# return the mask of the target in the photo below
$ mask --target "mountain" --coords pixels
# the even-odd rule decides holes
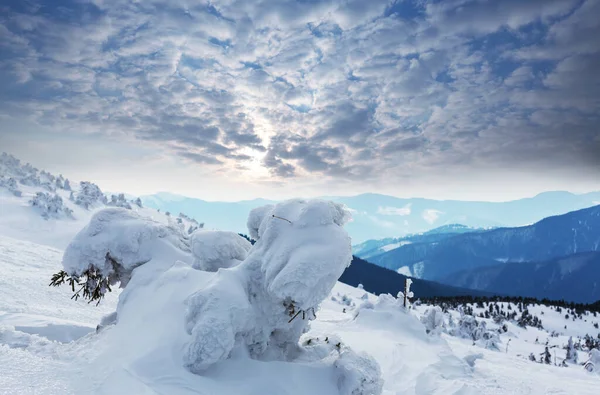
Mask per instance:
[[[503,293],[508,295],[536,297],[540,299],[545,298],[553,300],[565,300],[570,302],[591,303],[600,299],[600,251],[595,251],[576,254],[543,262],[509,262],[489,267],[484,267],[455,273],[446,278],[446,282],[462,287],[473,288],[485,291]]]
[[[449,283],[447,277],[456,272],[488,266],[494,266],[501,262],[509,262],[544,261],[581,252],[600,250],[600,205],[562,215],[547,218],[529,226],[513,228],[502,228],[486,231],[456,235],[437,242],[410,244],[370,258],[371,262],[393,270],[400,270],[404,273],[421,278]]]
[[[357,256],[366,259],[408,244],[416,243],[433,242],[441,240],[454,235],[459,234],[485,230],[481,228],[473,228],[458,224],[450,224],[435,228],[427,232],[396,238],[388,238],[376,240],[368,240],[353,247],[353,253]]]
[[[370,263],[358,257],[353,256],[352,264],[344,271],[339,281],[354,287],[362,284],[365,290],[376,295],[388,293],[395,296],[399,291],[403,291],[405,282],[406,276]],[[446,297],[461,296],[491,296],[492,293],[479,290],[466,289],[447,285],[431,281],[413,278],[413,282],[411,286],[411,290],[416,298]]]
[[[374,239],[397,238],[412,234],[422,233],[442,225],[459,224],[474,228],[507,227],[528,225],[547,217],[593,206],[600,203],[600,192],[596,192],[578,195],[567,192],[544,192],[534,197],[506,202],[483,202],[423,199],[419,198],[406,199],[377,194],[365,194],[347,197],[333,196],[323,198],[346,204],[353,213],[353,221],[345,226],[355,244]],[[146,206],[177,213],[184,211],[210,228],[230,229],[245,232],[245,219],[250,209],[273,202],[263,199],[235,202],[209,202],[199,199],[162,193],[140,197]]]
[[[259,199],[235,202],[212,202],[165,193],[161,193],[153,195],[147,196],[142,196],[141,199],[144,205],[164,212],[169,212],[176,215],[182,212],[204,224],[207,229],[211,229],[230,230],[243,233],[247,232],[246,220],[250,211],[255,208],[269,204],[276,203],[275,202],[263,199]]]

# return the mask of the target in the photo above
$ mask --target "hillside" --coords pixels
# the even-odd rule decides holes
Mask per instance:
[[[523,296],[571,301],[583,303],[591,303],[600,300],[600,252],[585,252],[543,262],[512,262],[455,273],[446,278],[445,281],[460,287],[472,288],[490,292],[501,292],[508,295]]]
[[[485,230],[481,228],[472,228],[464,225],[456,224],[450,224],[438,227],[422,233],[409,235],[397,238],[375,239],[368,240],[362,243],[353,246],[353,253],[361,258],[366,259],[372,257],[408,244],[419,243],[427,243],[439,241],[454,235]]]
[[[376,295],[388,293],[392,295],[397,295],[400,291],[404,292],[404,287],[406,276],[370,263],[364,260],[354,256],[351,264],[344,272],[340,278],[339,281],[354,287],[362,284],[365,290]],[[416,298],[444,297],[469,295],[476,296],[481,296],[492,295],[492,293],[481,291],[456,287],[431,281],[413,278],[413,282],[411,288]]]
[[[179,212],[168,215],[144,206],[140,200],[126,198],[124,194],[106,195],[96,184],[86,181],[75,182],[61,175],[55,175],[36,168],[4,153],[0,157],[0,234],[60,249],[64,249],[78,231],[84,227],[97,210],[108,207],[119,207],[138,212],[143,215],[179,228],[186,232],[202,226],[197,221]]]
[[[425,279],[447,282],[447,277],[456,272],[497,265],[502,262],[542,261],[587,251],[597,251],[600,246],[600,205],[562,215],[546,218],[530,226],[514,228],[501,228],[488,231],[458,235],[437,242],[406,245],[382,254],[369,258],[372,263],[394,270],[400,270],[406,274]]]

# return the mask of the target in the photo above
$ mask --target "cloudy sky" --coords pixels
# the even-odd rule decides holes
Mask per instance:
[[[139,0],[5,0],[0,3],[0,151],[8,151],[37,166],[78,179],[91,179],[107,190],[143,194],[164,190],[215,200],[378,192],[401,196],[502,200],[558,189],[580,192],[600,189],[600,0],[446,0],[442,1],[338,0]]]

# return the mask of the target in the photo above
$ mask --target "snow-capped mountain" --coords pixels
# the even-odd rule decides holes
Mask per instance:
[[[535,261],[540,262],[588,251],[598,251],[600,247],[600,205],[548,218],[529,226],[513,228],[503,228],[480,232],[457,235],[435,242],[410,244],[370,258],[373,263],[417,277],[453,284],[455,278],[450,276],[458,272],[494,266],[504,262],[522,262]],[[472,282],[468,282],[471,286],[480,287]]]
[[[600,202],[600,192],[577,195],[567,192],[545,192],[534,197],[506,202],[497,202],[445,201],[417,198],[404,199],[378,194],[365,194],[348,197],[323,197],[325,199],[346,204],[352,210],[353,221],[347,225],[347,229],[355,245],[370,240],[403,237],[410,234],[422,233],[444,225],[461,224],[473,228],[510,227],[528,225],[547,217],[593,206]],[[141,197],[144,205],[164,211],[185,212],[194,217],[205,222],[208,228],[233,229],[243,233],[245,227],[244,218],[251,209],[274,202],[262,199],[236,202],[209,202],[198,199],[163,193]]]
[[[600,250],[591,252],[584,252],[542,262],[508,262],[489,267],[485,267],[454,273],[446,278],[445,282],[461,287],[477,289],[485,291],[511,295],[535,297],[540,299],[563,300],[585,303],[590,303],[600,300]]]
[[[435,228],[429,231],[397,238],[389,238],[372,240],[368,240],[362,243],[353,246],[353,253],[361,258],[366,259],[392,250],[408,244],[417,243],[435,242],[444,239],[453,235],[485,230],[481,228],[473,228],[458,224],[450,224]]]

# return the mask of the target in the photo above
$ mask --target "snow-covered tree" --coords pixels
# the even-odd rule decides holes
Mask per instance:
[[[76,235],[65,251],[62,263],[64,269],[53,276],[51,285],[57,286],[68,282],[76,292],[73,296],[75,300],[80,296],[91,301],[99,302],[110,289],[119,282],[122,288],[127,285],[134,269],[151,261],[157,257],[171,256],[176,259],[185,253],[189,253],[189,242],[174,230],[151,219],[143,217],[133,211],[120,208],[109,208],[98,211],[91,219],[90,223]]]
[[[426,333],[433,335],[439,335],[443,331],[445,322],[444,319],[444,314],[439,306],[434,306],[427,309],[423,315],[420,320],[424,324],[426,329]]]
[[[574,345],[572,337],[573,336],[569,337],[569,338],[566,350],[566,360],[573,363],[578,363],[578,354],[577,350]]]
[[[380,395],[382,387],[381,373],[377,362],[367,355],[354,353],[339,341],[318,343],[318,351],[302,345],[300,339],[316,316],[321,302],[331,291],[335,283],[352,259],[350,239],[342,227],[350,215],[342,205],[316,200],[292,200],[252,211],[248,221],[250,233],[257,242],[247,251],[248,242],[236,234],[233,242],[215,241],[217,245],[194,253],[195,258],[220,260],[243,255],[219,250],[242,242],[247,256],[241,263],[213,274],[204,273],[210,280],[193,288],[185,301],[185,313],[181,321],[187,334],[182,353],[182,362],[192,373],[201,374],[218,362],[230,358],[234,349],[244,349],[251,358],[294,362],[321,361],[333,368],[340,395]],[[53,278],[54,285],[70,281],[83,289],[83,296],[91,300],[100,300],[109,287],[120,281],[125,290],[121,293],[116,315],[104,318],[99,328],[116,322],[117,330],[124,314],[136,310],[135,303],[145,303],[144,293],[148,291],[148,284],[162,288],[165,283],[195,278],[191,264],[192,251],[188,247],[190,240],[179,230],[142,217],[133,210],[110,208],[97,212],[88,226],[77,235],[65,252],[63,260],[64,271]],[[182,339],[176,327],[173,332]]]
[[[21,197],[22,196],[22,192],[18,189],[18,185],[16,179],[12,177],[6,179],[4,178],[0,178],[0,187],[4,187],[5,188],[9,191],[15,196],[17,197]]]
[[[486,349],[499,350],[499,342],[500,342],[498,334],[494,331],[488,330],[485,321],[479,321],[472,316],[464,314],[460,319],[458,325],[451,333],[455,336],[472,340],[474,344],[478,344]]]
[[[107,200],[99,187],[95,184],[89,182],[82,181],[80,184],[80,189],[74,198],[74,203],[86,209],[89,209],[95,205],[100,203],[102,204],[106,204]]]
[[[552,363],[551,354],[549,351],[549,347],[547,346],[545,346],[545,350],[542,354],[541,359],[545,364],[550,364]]]
[[[67,191],[72,191],[72,190],[69,179],[67,177],[64,182],[63,189]]]
[[[48,219],[52,217],[58,218],[63,216],[70,217],[72,216],[72,210],[65,206],[61,197],[57,195],[51,195],[45,192],[37,192],[30,202],[31,205],[39,210],[42,217]]]
[[[229,271],[219,271],[211,285],[191,296],[188,305],[186,330],[193,336],[186,351],[186,364],[193,372],[201,372],[220,360],[227,358],[236,344],[240,343],[248,348],[250,355],[257,358],[267,354],[286,360],[298,352],[298,342],[300,335],[308,329],[308,321],[314,318],[320,302],[328,295],[337,280],[352,259],[350,241],[342,226],[350,216],[343,206],[331,202],[317,201],[291,200],[274,206],[267,206],[252,210],[247,221],[251,237],[257,241],[244,262]]]
[[[128,209],[132,209],[131,205],[129,203],[125,197],[125,195],[121,193],[122,194],[115,195],[111,195],[111,199],[108,203],[108,205]]]

